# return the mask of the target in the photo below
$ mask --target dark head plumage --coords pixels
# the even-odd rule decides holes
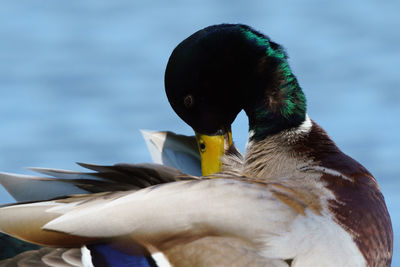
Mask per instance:
[[[273,42],[269,38],[245,25],[239,24],[221,24],[207,27],[193,34],[178,45],[173,52],[168,63],[165,76],[165,82],[166,92],[171,105],[177,114],[196,131],[206,134],[212,134],[225,127],[229,127],[239,112],[244,108],[249,118],[250,129],[255,130],[255,138],[261,138],[287,128],[299,125],[305,119],[305,99],[296,79],[288,67],[286,54],[281,46]]]

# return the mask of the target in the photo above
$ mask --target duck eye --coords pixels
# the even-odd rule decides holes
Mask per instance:
[[[194,97],[192,95],[188,95],[184,97],[184,104],[187,109],[188,107],[188,109],[193,107],[194,103]]]
[[[201,152],[205,152],[206,148],[206,146],[203,140],[200,140],[199,143],[199,147]]]

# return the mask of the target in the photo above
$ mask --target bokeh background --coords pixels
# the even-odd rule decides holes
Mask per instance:
[[[311,117],[324,127],[342,149],[367,167],[376,177],[383,191],[392,217],[395,234],[395,250],[393,266],[400,266],[399,243],[400,217],[399,176],[400,170],[400,139],[399,134],[400,100],[400,2],[396,1],[262,1],[205,0],[197,1],[89,0],[85,1],[7,0],[1,2],[0,15],[0,171],[30,173],[22,167],[33,166],[80,170],[75,161],[103,164],[122,162],[146,162],[151,160],[138,129],[168,130],[191,135],[191,129],[178,119],[170,107],[164,94],[163,77],[167,60],[174,47],[187,36],[208,25],[226,22],[249,24],[285,46],[290,57],[291,66],[308,98],[308,111]],[[235,141],[243,151],[247,135],[247,120],[241,113],[233,128]],[[13,201],[4,190],[0,188],[0,203]]]

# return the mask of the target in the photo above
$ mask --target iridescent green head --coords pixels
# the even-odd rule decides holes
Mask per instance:
[[[253,138],[260,139],[283,130],[300,125],[305,119],[306,106],[304,95],[288,65],[286,54],[281,46],[273,42],[269,38],[246,25],[236,24],[222,24],[208,27],[193,34],[178,45],[173,52],[168,63],[165,76],[165,83],[166,91],[170,104],[178,115],[196,131],[205,134],[213,134],[222,129],[229,128],[239,112],[244,109],[248,116],[250,129],[255,133]]]

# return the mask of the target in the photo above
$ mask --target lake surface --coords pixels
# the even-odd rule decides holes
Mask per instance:
[[[275,41],[284,45],[290,57],[291,66],[308,98],[308,114],[325,128],[341,149],[367,167],[376,177],[383,191],[392,217],[395,234],[395,250],[393,266],[400,266],[399,244],[400,226],[400,183],[398,179],[400,171],[400,74],[400,19],[398,15],[400,2],[354,1],[339,3],[332,1],[302,1],[298,3],[286,1],[215,1],[116,1],[94,0],[83,1],[5,0],[0,11],[0,171],[30,173],[22,167],[33,166],[80,170],[73,162],[108,164],[120,162],[147,162],[151,160],[138,129],[168,130],[191,135],[191,129],[178,119],[168,104],[163,87],[163,76],[167,60],[174,47],[187,36],[208,25],[226,22],[247,24],[270,36]],[[247,135],[247,121],[242,113],[233,127],[235,141],[243,150]],[[0,189],[0,203],[13,201],[9,195]]]

